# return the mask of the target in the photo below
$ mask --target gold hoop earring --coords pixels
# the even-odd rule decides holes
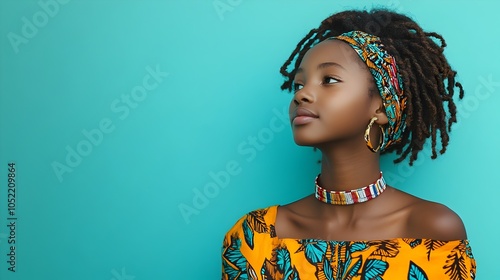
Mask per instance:
[[[378,121],[378,118],[376,117],[372,117],[370,121],[366,130],[365,129],[364,139],[368,148],[374,153],[378,152],[380,149],[385,136],[385,134],[383,129],[380,125],[379,127],[381,131],[379,139],[379,145],[375,148],[373,148],[373,144],[371,143],[370,136],[370,131],[372,126],[377,119]]]

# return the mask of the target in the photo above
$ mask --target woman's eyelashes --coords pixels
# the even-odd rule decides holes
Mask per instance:
[[[296,92],[304,87],[303,86],[303,85],[299,83],[295,82],[293,84],[293,88],[295,92]]]
[[[330,76],[324,76],[322,80],[321,85],[328,85],[335,84],[342,81],[340,79]],[[295,92],[296,92],[302,89],[304,86],[305,85],[300,82],[294,82],[293,84],[293,88]]]
[[[340,80],[336,78],[329,76],[325,76],[323,79],[323,84],[334,84],[339,82]]]

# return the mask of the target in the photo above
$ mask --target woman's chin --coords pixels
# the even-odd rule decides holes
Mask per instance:
[[[312,147],[316,145],[314,144],[317,144],[317,142],[312,140],[313,139],[305,139],[296,137],[295,136],[294,141],[298,146],[308,146]]]

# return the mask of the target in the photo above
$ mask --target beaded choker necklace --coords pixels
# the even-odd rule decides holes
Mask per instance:
[[[380,177],[377,181],[367,186],[358,189],[347,191],[328,191],[318,185],[318,181],[320,174],[316,177],[315,182],[316,189],[315,190],[315,197],[322,202],[331,204],[336,205],[348,205],[365,202],[374,198],[380,195],[386,188],[386,183],[382,174],[380,171]]]

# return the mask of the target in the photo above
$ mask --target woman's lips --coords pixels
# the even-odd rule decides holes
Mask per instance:
[[[318,118],[314,117],[308,116],[298,116],[293,119],[293,124],[296,125],[301,125],[309,123]]]
[[[309,123],[318,118],[318,117],[319,116],[310,110],[302,107],[300,107],[295,110],[293,115],[292,122],[295,125],[301,125]]]

